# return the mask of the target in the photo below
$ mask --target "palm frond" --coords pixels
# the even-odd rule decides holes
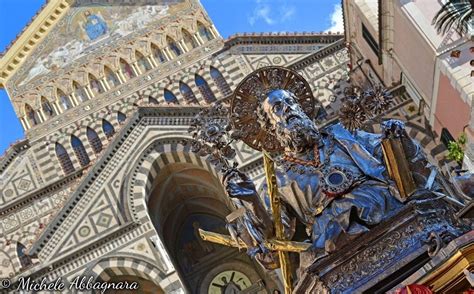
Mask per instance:
[[[462,35],[467,33],[473,24],[473,7],[472,0],[450,0],[444,4],[434,17],[432,22],[435,26],[438,33],[445,34],[451,29],[455,30]]]

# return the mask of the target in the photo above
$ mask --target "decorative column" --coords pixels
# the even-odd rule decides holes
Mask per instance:
[[[152,68],[155,68],[156,66],[154,62],[153,56],[151,55],[147,56],[146,57],[146,58],[148,62]]]
[[[153,55],[152,53],[151,55],[147,57],[151,63],[153,68],[155,68],[159,65],[156,60],[154,56]]]
[[[217,30],[216,29],[214,25],[211,25],[210,30],[210,31],[213,36],[213,38],[217,38],[218,36]]]
[[[137,61],[135,61],[135,62],[131,64],[132,68],[132,69],[134,72],[135,76],[138,76],[142,74],[141,71],[141,70],[138,65]]]
[[[72,92],[69,96],[71,99],[72,103],[74,107],[78,105],[79,105],[78,99],[77,98],[74,92]]]
[[[21,125],[25,131],[28,130],[28,126],[25,119],[26,118],[20,117],[20,121]]]
[[[171,51],[170,52],[169,46],[165,48],[164,49],[163,54],[164,52],[165,56],[168,60],[172,60],[174,56]]]
[[[180,47],[184,49],[183,52],[189,52],[190,50],[184,41],[184,39],[180,40],[179,43]]]
[[[204,43],[204,42],[199,33],[197,31],[194,35],[193,33],[193,39],[198,43],[196,44],[203,45]]]
[[[25,131],[29,129],[30,128],[29,125],[28,121],[23,117],[21,117],[20,120],[21,123],[23,128],[24,128]]]
[[[59,104],[57,100],[56,100],[53,105],[54,106],[56,106],[56,109],[58,114],[63,113],[63,109]]]
[[[119,69],[117,73],[118,73],[118,78],[121,84],[124,84],[126,81],[127,80],[124,75],[122,69]]]
[[[85,90],[87,91],[85,91],[88,96],[89,99],[91,99],[95,97],[95,94],[92,90],[89,84],[87,86],[86,84]]]
[[[179,48],[183,53],[186,52],[188,51],[184,49],[187,48],[182,46],[184,45],[181,44],[183,40],[179,40],[181,41],[177,42],[177,44]]]
[[[105,77],[101,79],[100,78],[99,82],[103,88],[105,92],[106,91],[111,89],[111,88],[108,83],[106,79],[105,78]]]
[[[40,117],[42,122],[45,122],[47,120],[47,116],[45,114],[42,108],[41,108],[37,111],[39,111]]]

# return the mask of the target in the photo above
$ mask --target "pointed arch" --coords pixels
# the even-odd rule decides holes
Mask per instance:
[[[197,22],[198,26],[198,30],[199,34],[204,41],[209,41],[213,39],[213,37],[208,28],[201,23],[202,22]]]
[[[64,109],[67,110],[73,107],[73,105],[70,99],[62,90],[58,89],[57,90],[57,96],[59,100],[59,101]]]
[[[56,114],[54,110],[54,109],[49,101],[43,96],[42,96],[40,100],[41,102],[41,107],[43,111],[44,114],[48,117],[54,117]]]
[[[153,43],[151,45],[152,53],[154,58],[161,63],[167,62],[165,56],[162,51],[158,46]]]
[[[167,103],[172,104],[178,104],[178,101],[175,95],[170,91],[166,89],[164,89],[164,98]]]
[[[198,45],[194,38],[192,36],[187,30],[183,29],[182,28],[182,33],[184,42],[189,51],[190,50],[191,50],[197,47],[198,47]]]
[[[16,252],[17,250],[17,255],[19,259],[20,263],[22,269],[26,268],[32,265],[33,265],[33,263],[31,257],[26,254],[26,248],[22,243],[18,242],[17,241]]]
[[[113,72],[109,67],[105,66],[104,67],[104,71],[106,79],[108,83],[112,88],[117,86],[120,85],[120,82],[118,78],[117,77],[116,73]]]
[[[85,91],[84,87],[80,86],[76,81],[73,81],[73,86],[74,92],[77,98],[82,102],[83,102],[89,99]]]
[[[102,85],[95,76],[90,73],[89,73],[88,77],[89,79],[89,83],[92,90],[95,95],[98,94],[104,93],[105,91],[105,90]]]
[[[102,128],[107,138],[109,139],[114,136],[115,132],[115,130],[111,123],[104,119],[102,119]]]
[[[181,55],[182,53],[181,51],[174,40],[171,37],[167,36],[167,38],[166,38],[168,46],[171,51],[175,56],[176,57]]]
[[[195,83],[196,85],[199,89],[202,95],[207,103],[211,103],[217,100],[214,95],[208,84],[200,75],[196,74],[195,75]]]
[[[131,79],[135,77],[135,74],[131,66],[122,58],[120,58],[120,66],[121,70],[127,79],[127,80]]]
[[[68,174],[74,172],[74,167],[70,158],[66,150],[61,144],[57,143],[55,145],[55,152],[58,159],[60,163],[62,169],[65,174]]]
[[[103,146],[101,141],[98,135],[94,130],[89,127],[87,127],[86,133],[89,143],[93,150],[95,154],[99,154],[102,150]]]
[[[157,105],[159,104],[158,100],[152,97],[153,96],[148,96],[148,102],[149,104],[153,104]]]
[[[223,96],[227,96],[231,94],[232,92],[228,84],[223,76],[220,71],[216,68],[211,66],[210,69],[210,75],[213,80],[217,86],[220,92]]]
[[[179,88],[181,93],[184,97],[186,102],[192,104],[198,104],[198,101],[193,92],[191,88],[185,83],[181,81],[180,80]]]
[[[39,125],[40,121],[38,114],[29,104],[25,104],[25,114],[31,126]]]
[[[90,160],[85,148],[80,139],[73,135],[71,135],[71,146],[72,146],[76,156],[82,167],[87,166],[90,162]]]
[[[144,73],[152,69],[152,67],[148,60],[147,59],[142,53],[137,50],[135,52],[135,57],[137,61],[138,66],[139,66],[142,73]]]
[[[118,111],[117,115],[117,119],[119,123],[119,124],[123,124],[124,123],[126,119],[126,115],[123,113],[119,111]]]

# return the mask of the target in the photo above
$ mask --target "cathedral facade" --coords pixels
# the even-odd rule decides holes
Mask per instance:
[[[193,117],[202,109],[217,101],[228,99],[239,82],[255,69],[270,65],[285,66],[300,73],[309,83],[317,102],[318,113],[315,118],[321,126],[334,123],[348,82],[349,58],[343,35],[316,33],[240,34],[223,40],[198,0],[152,1],[88,1],[54,0],[48,2],[0,59],[0,83],[6,90],[25,131],[26,139],[14,143],[0,160],[0,277],[9,279],[14,287],[22,276],[53,281],[59,278],[68,283],[81,276],[92,277],[93,281],[136,281],[145,293],[218,293],[229,286],[256,292],[281,288],[279,276],[263,270],[243,252],[201,241],[197,233],[198,228],[225,233],[225,218],[231,211],[231,204],[220,183],[220,174],[205,158],[197,156],[180,143],[189,137],[187,131]],[[394,86],[395,104],[388,116],[406,120],[409,132],[422,142],[434,161],[442,161],[441,150],[426,130],[409,96]],[[237,159],[242,170],[251,175],[260,188],[264,178],[261,155],[242,143],[236,143]]]

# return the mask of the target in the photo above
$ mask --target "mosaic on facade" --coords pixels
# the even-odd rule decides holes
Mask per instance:
[[[57,24],[55,29],[48,37],[50,41],[44,42],[42,46],[35,53],[37,58],[28,70],[26,75],[19,85],[22,85],[37,77],[59,69],[71,64],[75,60],[87,55],[94,50],[94,49],[110,43],[119,38],[122,38],[137,30],[139,30],[165,16],[169,13],[170,6],[175,5],[174,0],[172,4],[163,4],[143,6],[142,5],[114,6],[97,6],[73,7],[68,14]]]

